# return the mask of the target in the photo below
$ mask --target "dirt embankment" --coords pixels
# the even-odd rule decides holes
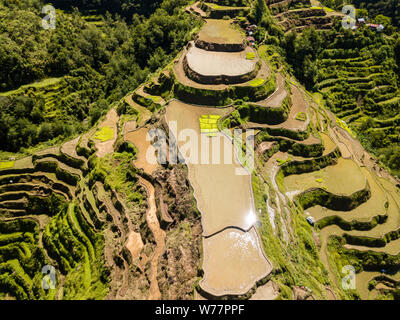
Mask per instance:
[[[193,288],[198,276],[198,269],[200,265],[202,230],[199,213],[196,207],[188,179],[187,168],[183,165],[173,165],[172,168],[164,168],[158,171],[154,174],[156,182],[156,195],[158,199],[163,198],[166,212],[170,219],[169,223],[165,226],[166,234],[166,240],[165,251],[160,262],[158,280],[163,299],[193,299],[192,294]]]
[[[148,199],[147,199],[149,206],[146,215],[146,221],[149,227],[153,234],[156,243],[156,247],[151,258],[150,287],[150,292],[148,298],[150,300],[157,300],[161,299],[161,294],[159,288],[157,279],[158,267],[160,257],[163,253],[165,248],[165,232],[161,228],[157,216],[157,209],[155,199],[155,191],[153,185],[148,181],[141,177],[139,177],[139,182],[146,188],[148,195]]]

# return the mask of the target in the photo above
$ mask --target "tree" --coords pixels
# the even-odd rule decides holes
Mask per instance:
[[[252,15],[256,23],[262,22],[261,21],[264,15],[267,11],[267,8],[264,0],[256,0],[253,10]]]

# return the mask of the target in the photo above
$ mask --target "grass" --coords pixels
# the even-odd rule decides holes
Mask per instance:
[[[112,139],[113,139],[114,134],[114,130],[111,128],[107,126],[106,126],[102,128],[95,134],[95,139],[99,140],[102,142],[108,141]]]
[[[256,79],[251,80],[249,83],[250,86],[255,87],[261,86],[261,85],[265,83],[265,80],[260,78],[256,78]]]
[[[282,165],[291,161],[291,159],[289,156],[288,158],[284,160],[282,159],[277,158],[276,161],[278,162],[279,166],[283,166]]]
[[[161,98],[160,96],[155,96],[151,95],[147,97],[149,98],[147,99],[149,99],[156,103],[160,102]]]
[[[14,167],[15,162],[13,161],[2,161],[4,162],[0,162],[0,169],[8,169]]]
[[[343,129],[347,131],[353,138],[356,138],[356,136],[348,126],[345,121],[342,120],[337,117],[336,116],[336,121],[337,125],[338,125]]]
[[[253,52],[247,52],[246,55],[246,59],[249,60],[254,60],[255,58],[255,53]]]
[[[218,5],[214,3],[211,3],[205,2],[205,4],[215,10],[222,10],[235,9],[239,10],[245,8],[247,7],[240,7],[224,6]]]
[[[43,88],[49,86],[54,85],[61,81],[62,77],[58,78],[50,78],[44,79],[40,81],[35,82],[25,85],[22,86],[17,89],[5,92],[0,92],[0,95],[7,96],[18,93],[20,91],[26,88],[33,87],[39,89],[39,88]]]
[[[330,8],[326,7],[312,6],[314,7],[310,7],[310,9],[315,9],[313,10],[322,9],[326,12],[329,13],[336,11]]]
[[[303,215],[291,208],[291,212],[293,232],[295,233],[295,245],[288,245],[282,241],[280,237],[275,235],[269,220],[268,211],[266,200],[274,196],[267,190],[269,189],[266,185],[257,175],[253,174],[252,184],[254,195],[254,200],[257,211],[261,210],[260,220],[261,224],[258,230],[262,241],[263,247],[269,259],[273,264],[276,272],[273,277],[274,281],[280,288],[280,295],[278,299],[292,299],[292,286],[295,285],[299,286],[303,285],[309,287],[313,292],[314,298],[321,299],[325,293],[324,286],[329,283],[328,275],[322,263],[318,257],[318,249],[314,244],[312,238],[312,232],[311,228],[305,220]]]

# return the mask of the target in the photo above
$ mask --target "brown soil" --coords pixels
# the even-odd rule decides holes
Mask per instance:
[[[142,250],[144,246],[140,233],[139,233],[132,231],[131,231],[128,236],[128,240],[126,244],[127,249],[129,250],[131,254],[134,259],[138,259]]]
[[[250,300],[275,300],[279,295],[279,287],[272,281],[268,281],[265,285],[258,287],[253,295]]]
[[[156,212],[157,210],[155,199],[155,194],[154,188],[152,184],[146,180],[140,177],[139,182],[146,188],[148,195],[148,200],[149,206],[148,210],[146,214],[146,220],[148,225],[154,236],[156,243],[156,247],[151,258],[150,286],[150,293],[148,299],[151,300],[157,300],[161,299],[161,295],[158,284],[157,278],[158,266],[159,260],[165,249],[165,233],[160,227]]]
[[[124,136],[124,140],[133,143],[136,147],[138,149],[137,160],[134,160],[134,164],[137,168],[142,169],[148,174],[152,173],[158,168],[157,159],[155,153],[155,149],[152,145],[150,141],[147,140],[148,128],[142,128],[135,131],[131,131]]]
[[[137,124],[136,120],[130,120],[132,121],[128,121],[124,124],[123,129],[123,135],[127,134],[129,132],[136,130],[137,126]]]

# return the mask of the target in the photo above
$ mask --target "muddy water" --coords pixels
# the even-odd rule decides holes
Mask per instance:
[[[205,26],[201,30],[199,34],[199,39],[208,42],[218,43],[225,44],[242,43],[243,39],[241,33],[233,28],[231,24],[231,21],[227,20],[221,20],[207,19]]]
[[[226,294],[244,294],[253,287],[254,283],[269,274],[272,268],[263,255],[256,231],[252,229],[244,234],[241,230],[229,229],[218,234],[203,240],[204,256],[203,268],[206,276],[199,282],[202,289],[214,295],[219,296]]]
[[[287,191],[290,192],[299,190],[304,191],[311,188],[326,188],[328,192],[340,195],[349,195],[364,188],[366,185],[366,178],[356,163],[351,160],[340,158],[335,166],[330,166],[315,172],[289,176],[284,179],[284,183]]]
[[[256,281],[271,273],[272,266],[264,256],[257,232],[252,227],[257,219],[254,209],[250,175],[238,175],[237,172],[243,172],[243,168],[236,160],[235,149],[230,139],[220,132],[214,137],[203,136],[203,140],[208,141],[209,145],[201,147],[199,116],[208,114],[221,115],[228,111],[225,109],[221,109],[191,106],[178,101],[174,101],[169,104],[166,114],[166,120],[174,137],[178,137],[178,144],[180,152],[185,159],[189,169],[189,179],[193,187],[198,207],[202,215],[203,234],[208,237],[203,239],[204,260],[202,265],[205,275],[200,284],[203,290],[217,296],[228,294],[244,294],[255,285]],[[192,129],[195,136],[191,139],[182,137],[185,129]],[[220,162],[214,161],[217,155],[220,155]],[[188,151],[187,146],[192,147],[192,152]],[[248,233],[243,231],[251,229]]]
[[[250,299],[251,300],[275,300],[279,295],[279,290],[277,290],[276,286],[272,281],[268,281],[265,285],[258,287],[256,291]]]
[[[135,131],[128,132],[124,137],[125,141],[133,143],[136,147],[138,151],[137,158],[134,162],[134,164],[137,168],[142,169],[148,174],[150,174],[158,167],[155,153],[155,149],[147,138],[148,130],[147,128],[142,128]]]
[[[348,221],[354,220],[363,221],[369,221],[376,215],[385,213],[385,202],[388,200],[385,193],[369,170],[365,168],[361,168],[361,170],[368,180],[371,191],[371,198],[353,210],[351,211],[336,211],[325,208],[320,206],[316,206],[308,209],[306,211],[317,220],[321,219],[328,216],[337,215]],[[365,230],[361,233],[366,235]],[[377,227],[372,230],[375,231]]]
[[[189,169],[189,178],[194,188],[198,206],[202,214],[203,233],[206,237],[233,225],[247,231],[255,221],[255,217],[251,186],[251,177],[247,175],[236,175],[237,170],[242,170],[241,165],[236,163],[233,146],[230,140],[221,133],[211,138],[203,135],[204,140],[210,143],[208,147],[201,148],[199,117],[206,114],[223,114],[226,110],[213,108],[197,107],[185,104],[177,101],[172,101],[167,109],[166,118],[167,122],[176,121],[177,129],[175,134],[179,137],[185,129],[193,129],[195,134],[194,138],[178,142],[181,153],[186,158]],[[195,157],[195,152],[183,152],[189,145],[199,155]],[[221,163],[213,163],[219,153]],[[225,150],[229,155],[225,161]],[[200,164],[192,164],[196,159]],[[203,164],[208,161],[208,164]]]

